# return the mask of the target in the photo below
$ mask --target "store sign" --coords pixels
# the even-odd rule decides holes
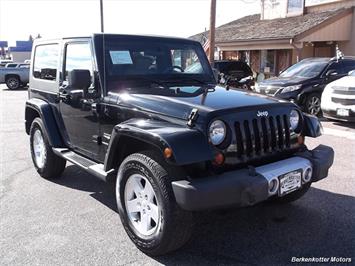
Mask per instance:
[[[288,0],[287,12],[287,16],[294,16],[303,15],[304,10],[304,6],[305,0]]]

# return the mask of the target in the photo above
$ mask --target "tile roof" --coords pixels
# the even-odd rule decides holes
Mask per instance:
[[[331,10],[317,13],[311,13],[300,16],[267,20],[260,20],[260,14],[250,15],[223,25],[217,28],[216,29],[216,43],[245,41],[262,40],[285,39],[292,38],[317,26],[329,19],[336,16],[350,9],[346,9]],[[193,39],[204,43],[204,36],[208,36],[208,31],[189,37]]]

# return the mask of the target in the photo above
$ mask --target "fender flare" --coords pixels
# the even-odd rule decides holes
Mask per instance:
[[[304,125],[303,130],[303,135],[306,136],[315,138],[321,136],[323,131],[323,128],[318,118],[315,116],[309,114],[303,113],[303,121]]]
[[[303,91],[297,96],[297,102],[301,102],[303,104],[307,96],[312,93],[317,93],[322,94],[323,90],[324,90],[324,86],[322,85],[317,85],[319,86],[311,85],[313,86],[308,86],[301,90]]]
[[[49,103],[43,100],[35,98],[33,98],[26,101],[25,114],[25,121],[26,133],[29,134],[30,128],[33,120],[37,117],[41,118],[45,128],[48,138],[49,144],[53,147],[65,147],[56,122],[53,112]],[[37,113],[37,115],[34,114]]]
[[[167,160],[167,162],[176,165],[186,165],[214,159],[213,150],[206,137],[201,131],[183,126],[161,121],[134,119],[128,121],[117,125],[113,129],[105,159],[105,169],[106,171],[116,167],[114,158],[117,152],[120,152],[119,148],[122,142],[123,137],[141,141],[153,146],[162,152],[162,155],[165,148],[172,148],[173,156]]]

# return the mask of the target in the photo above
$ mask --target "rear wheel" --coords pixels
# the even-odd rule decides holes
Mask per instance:
[[[192,214],[179,208],[176,203],[172,189],[171,182],[179,177],[177,175],[179,171],[170,166],[161,158],[157,152],[150,151],[140,153],[136,153],[129,156],[124,160],[120,167],[116,183],[116,198],[121,220],[126,231],[130,238],[139,249],[150,255],[161,255],[177,249],[187,242],[190,237],[192,229]]]
[[[6,79],[6,83],[7,87],[11,90],[12,89],[18,89],[21,85],[21,83],[18,77],[16,76],[11,76]]]
[[[321,114],[321,95],[317,93],[313,93],[309,95],[308,95],[305,101],[305,111],[310,114],[315,115],[317,116]]]
[[[49,144],[47,135],[42,122],[41,118],[35,118],[31,125],[30,134],[30,146],[31,150],[32,160],[37,171],[43,178],[51,179],[59,177],[64,170],[66,164],[66,160],[60,157],[53,153],[52,149]]]

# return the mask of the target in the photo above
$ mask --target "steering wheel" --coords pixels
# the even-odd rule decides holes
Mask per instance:
[[[170,67],[169,67],[163,72],[166,73],[167,73],[174,70],[175,69],[177,69],[181,71],[179,72],[184,72],[184,69],[182,67],[175,65]]]

